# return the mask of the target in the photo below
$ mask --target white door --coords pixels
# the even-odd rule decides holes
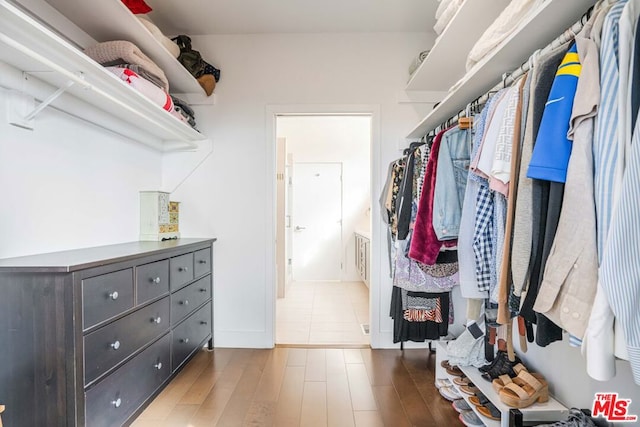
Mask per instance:
[[[337,281],[341,279],[342,258],[341,254],[342,212],[342,185],[341,181],[342,167],[341,163],[294,163],[293,198],[293,223],[294,227],[293,250],[293,278],[297,281],[310,281],[333,280]]]
[[[286,247],[285,251],[286,261],[285,284],[285,290],[289,286],[293,279],[292,267],[293,247],[293,227],[292,223],[293,201],[293,155],[289,152],[287,155],[285,169],[285,180],[286,184],[285,193],[285,240]]]

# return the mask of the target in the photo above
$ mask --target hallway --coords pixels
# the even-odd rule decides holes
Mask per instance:
[[[362,325],[369,325],[369,290],[363,282],[293,282],[285,294],[285,298],[276,300],[276,345],[312,345],[316,344],[327,345],[343,345],[368,346],[370,337],[363,332]]]

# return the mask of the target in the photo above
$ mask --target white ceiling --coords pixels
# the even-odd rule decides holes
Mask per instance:
[[[150,15],[155,23],[167,34],[186,34],[190,35],[221,34],[290,33],[386,32],[419,32],[432,31],[438,0],[188,0],[145,0],[154,10]]]

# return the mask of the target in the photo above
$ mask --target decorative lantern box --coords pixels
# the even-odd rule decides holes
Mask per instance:
[[[143,241],[159,241],[163,240],[176,239],[180,237],[179,228],[179,206],[178,202],[169,202],[169,193],[157,191],[140,191],[140,235],[139,239]]]

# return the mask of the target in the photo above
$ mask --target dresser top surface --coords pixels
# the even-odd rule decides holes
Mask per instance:
[[[119,244],[85,248],[49,253],[12,258],[0,259],[0,272],[65,273],[99,266],[155,254],[159,252],[176,249],[185,249],[189,246],[195,246],[214,243],[217,238],[184,238],[162,242],[154,241],[137,241]]]

